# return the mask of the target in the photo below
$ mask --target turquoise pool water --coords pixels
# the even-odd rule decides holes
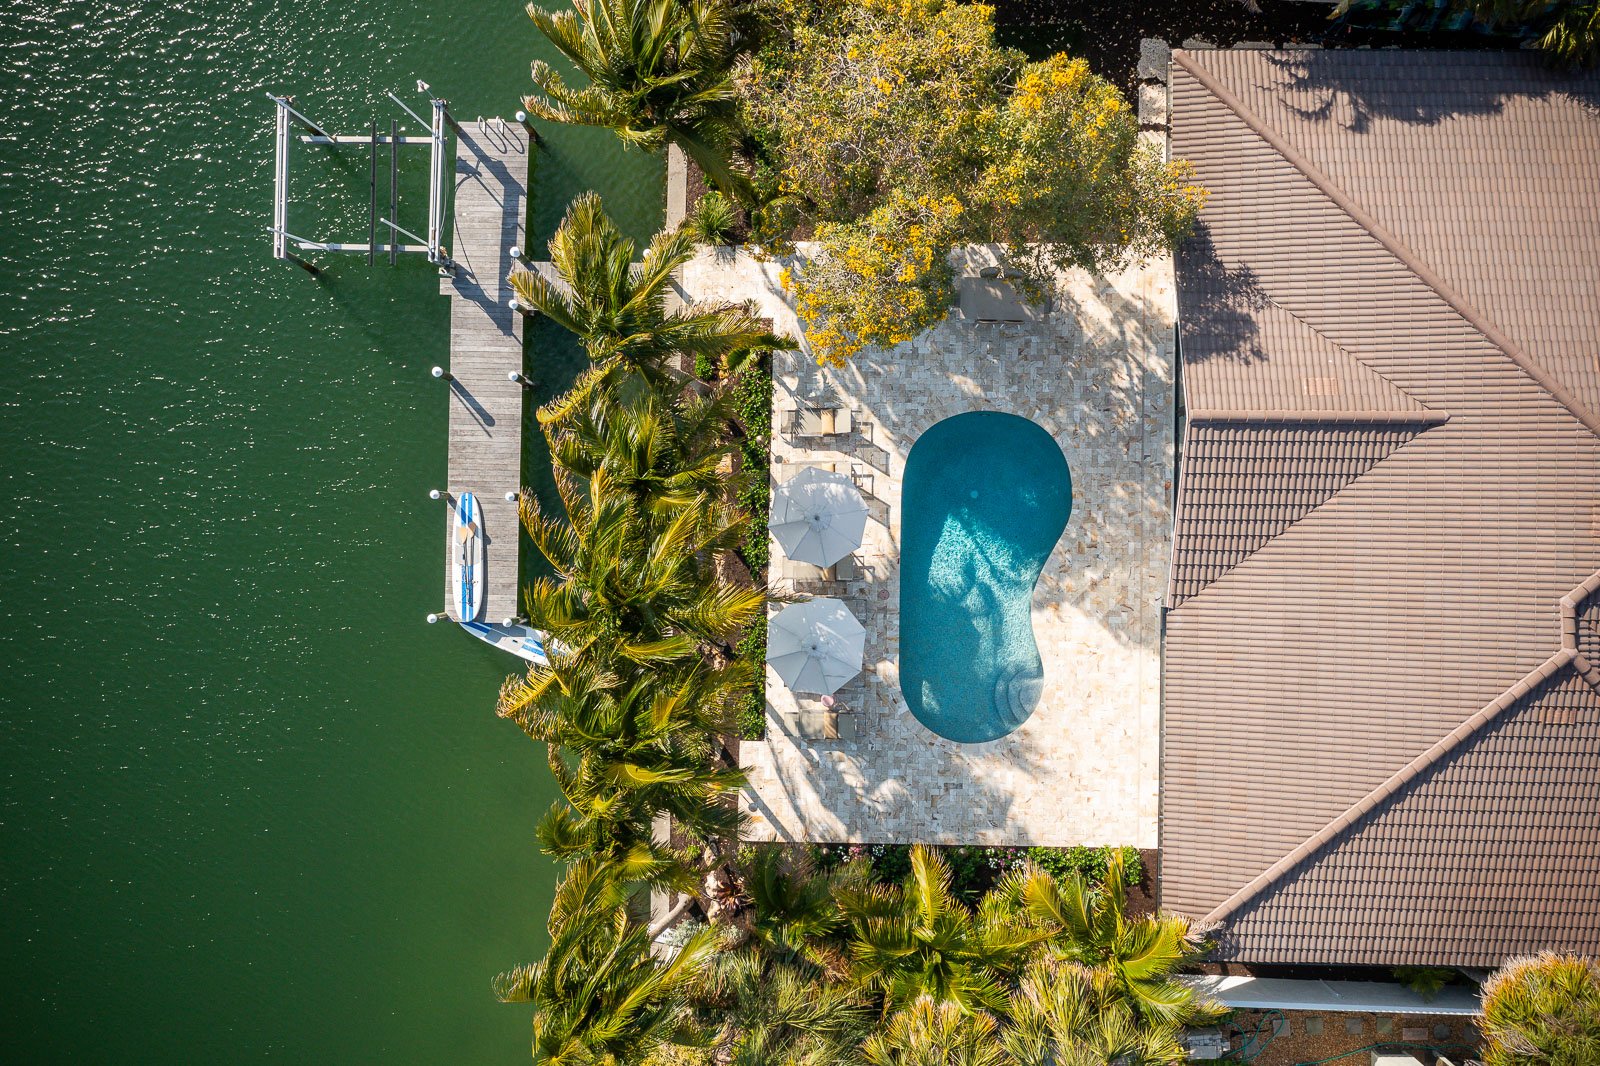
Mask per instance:
[[[1019,727],[1037,707],[1044,674],[1031,623],[1032,590],[1071,513],[1071,485],[1068,464],[1058,445],[1044,429],[1028,419],[1000,412],[971,412],[939,421],[916,441],[907,459],[902,494],[900,684],[912,712],[930,730],[956,742],[974,743],[998,739]]]

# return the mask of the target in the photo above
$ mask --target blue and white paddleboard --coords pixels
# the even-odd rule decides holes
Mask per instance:
[[[480,505],[472,493],[464,491],[457,500],[452,528],[452,586],[458,620],[464,623],[474,621],[482,608],[484,599],[485,539]]]
[[[535,663],[547,665],[548,659],[544,645],[545,634],[541,631],[519,624],[490,624],[475,621],[462,623],[462,627],[468,632],[489,644]]]

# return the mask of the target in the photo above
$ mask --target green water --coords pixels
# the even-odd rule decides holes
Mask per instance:
[[[445,395],[426,369],[448,360],[447,304],[425,262],[367,268],[364,257],[338,259],[320,280],[269,258],[272,122],[265,90],[289,92],[325,124],[362,132],[387,87],[413,103],[421,76],[465,118],[512,111],[540,42],[515,2],[43,2],[7,5],[0,27],[0,339],[6,367],[0,439],[5,566],[0,567],[0,1060],[18,1063],[386,1062],[473,1063],[527,1061],[527,1011],[493,1003],[487,985],[495,971],[538,955],[555,872],[534,850],[531,826],[553,795],[540,750],[491,713],[495,689],[515,661],[423,616],[441,602],[440,513],[425,493],[444,479]],[[630,231],[642,236],[660,222],[660,162],[621,152],[603,132],[556,130],[538,161],[533,227],[547,237],[570,194],[595,186]],[[340,159],[296,152],[297,227],[365,240],[368,161],[360,150]],[[534,329],[529,364],[550,390],[575,366],[570,344]],[[418,225],[425,209],[425,150],[413,149],[400,211]]]

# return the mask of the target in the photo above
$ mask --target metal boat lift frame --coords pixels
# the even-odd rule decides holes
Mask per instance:
[[[273,218],[269,227],[275,259],[294,261],[309,270],[317,269],[288,249],[291,242],[300,251],[366,252],[370,266],[378,252],[387,252],[392,266],[400,253],[426,254],[429,262],[452,271],[456,268],[441,240],[448,210],[447,162],[448,136],[446,128],[455,126],[446,100],[430,96],[431,122],[425,120],[390,91],[386,95],[420,125],[430,130],[428,136],[400,136],[397,122],[391,119],[389,135],[380,136],[374,119],[366,136],[331,134],[296,109],[292,98],[268,93],[275,106],[276,128]],[[291,129],[291,122],[308,131],[298,136],[301,143],[330,146],[368,144],[371,160],[369,232],[366,244],[300,237],[288,230]],[[429,196],[426,236],[420,236],[398,225],[398,159],[401,145],[430,145]],[[382,143],[390,146],[389,217],[379,217],[377,198],[378,147]],[[389,242],[377,241],[377,227],[380,223],[390,231]],[[419,81],[419,89],[426,91],[426,84]],[[402,237],[418,243],[402,243]]]

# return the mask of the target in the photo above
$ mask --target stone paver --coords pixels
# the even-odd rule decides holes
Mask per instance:
[[[1174,439],[1173,383],[1175,302],[1171,262],[1165,259],[1106,279],[1078,273],[1061,277],[1054,312],[1039,322],[990,324],[949,321],[890,353],[867,352],[846,369],[819,368],[805,352],[779,353],[775,368],[773,484],[784,481],[801,461],[831,462],[862,474],[872,516],[854,580],[829,587],[774,581],[775,592],[836,595],[850,605],[868,630],[865,670],[838,694],[858,725],[854,739],[804,739],[785,732],[781,722],[798,710],[794,695],[768,670],[768,738],[740,746],[750,783],[743,800],[750,839],[1067,845],[1112,843],[1154,847],[1157,841],[1160,611],[1170,544]],[[968,745],[942,739],[915,720],[900,693],[897,679],[900,482],[906,456],[919,434],[941,419],[972,410],[1001,410],[1030,418],[1053,434],[1069,461],[1073,482],[1072,516],[1034,591],[1034,628],[1045,667],[1040,706],[1018,730],[996,741]],[[704,253],[681,272],[690,299],[753,299],[778,328],[799,335],[798,323],[777,282],[782,263],[724,251]],[[848,406],[855,412],[853,434],[841,441],[799,440],[783,434],[785,412],[814,402]],[[988,251],[974,249],[966,270],[994,261]]]

